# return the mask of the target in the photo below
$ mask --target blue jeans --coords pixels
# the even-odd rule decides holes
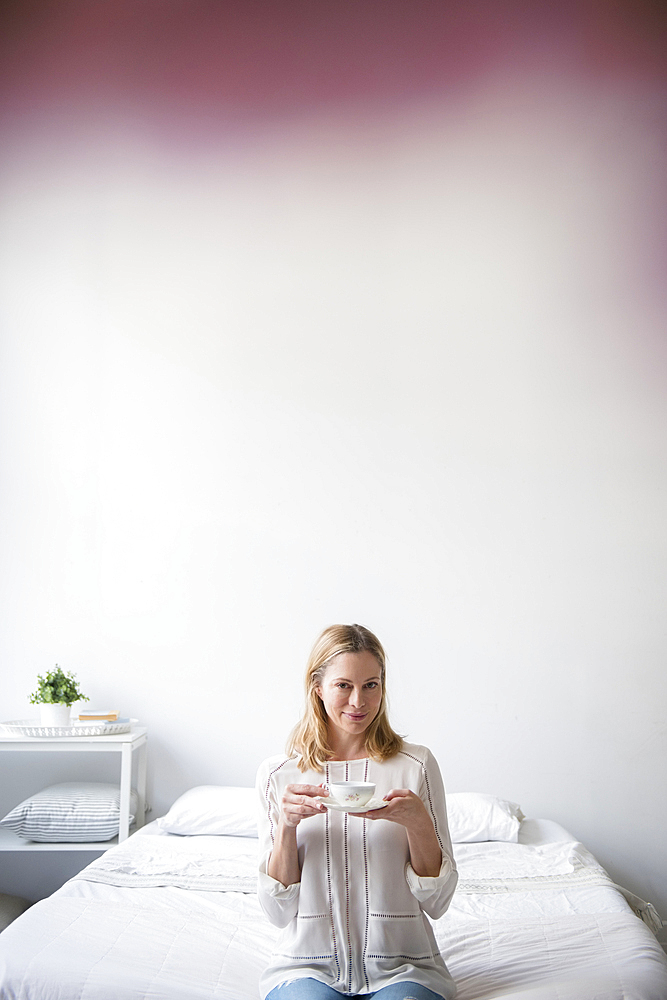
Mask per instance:
[[[339,1000],[343,997],[351,998],[352,994],[342,994],[325,984],[312,978],[303,977],[277,986],[267,995],[266,1000]],[[357,995],[366,1000],[373,998],[377,1000],[443,1000],[439,995],[419,984],[408,982],[399,982],[385,987],[373,993]]]

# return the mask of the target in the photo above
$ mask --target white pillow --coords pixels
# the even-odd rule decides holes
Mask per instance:
[[[515,803],[482,793],[453,793],[446,796],[450,835],[453,843],[492,841],[517,842],[520,823],[524,816],[519,806]]]
[[[171,807],[166,815],[157,820],[159,828],[165,832],[189,836],[200,835],[221,835],[257,838],[257,794],[254,788],[226,786],[205,785],[191,788],[178,798]]]
[[[118,834],[120,811],[120,791],[118,785],[95,782],[70,782],[53,785],[28,798],[12,809],[0,822],[0,826],[8,828],[20,837],[33,841],[46,843],[75,842],[104,842]],[[137,804],[136,793],[132,791],[130,823],[134,820]]]

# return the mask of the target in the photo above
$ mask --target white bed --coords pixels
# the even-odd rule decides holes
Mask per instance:
[[[172,834],[157,820],[109,851],[47,899],[31,907],[0,935],[0,979],[2,1000],[257,1000],[259,978],[277,934],[261,912],[255,894],[257,841],[248,836]],[[557,824],[538,820],[520,820],[516,839],[454,844],[460,880],[449,912],[433,926],[448,968],[458,983],[458,1000],[667,1000],[667,959],[640,912],[650,924],[654,912],[639,900],[627,900],[591,855]]]

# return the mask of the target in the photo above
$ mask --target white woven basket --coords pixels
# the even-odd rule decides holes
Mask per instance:
[[[43,726],[36,720],[16,720],[0,723],[3,736],[20,736],[37,738],[111,736],[129,732],[133,724],[137,724],[136,718],[124,721],[114,722],[98,722],[86,724],[81,723],[65,726]]]

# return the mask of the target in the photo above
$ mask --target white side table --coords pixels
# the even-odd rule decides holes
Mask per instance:
[[[87,843],[41,843],[25,841],[11,831],[0,828],[0,851],[34,850],[41,851],[78,851],[105,850],[129,837],[129,822],[133,755],[137,753],[137,791],[138,804],[135,820],[137,829],[144,825],[146,802],[146,759],[147,727],[132,727],[131,732],[108,736],[47,737],[0,736],[0,752],[46,752],[115,753],[120,755],[120,809],[118,837],[106,842]]]

